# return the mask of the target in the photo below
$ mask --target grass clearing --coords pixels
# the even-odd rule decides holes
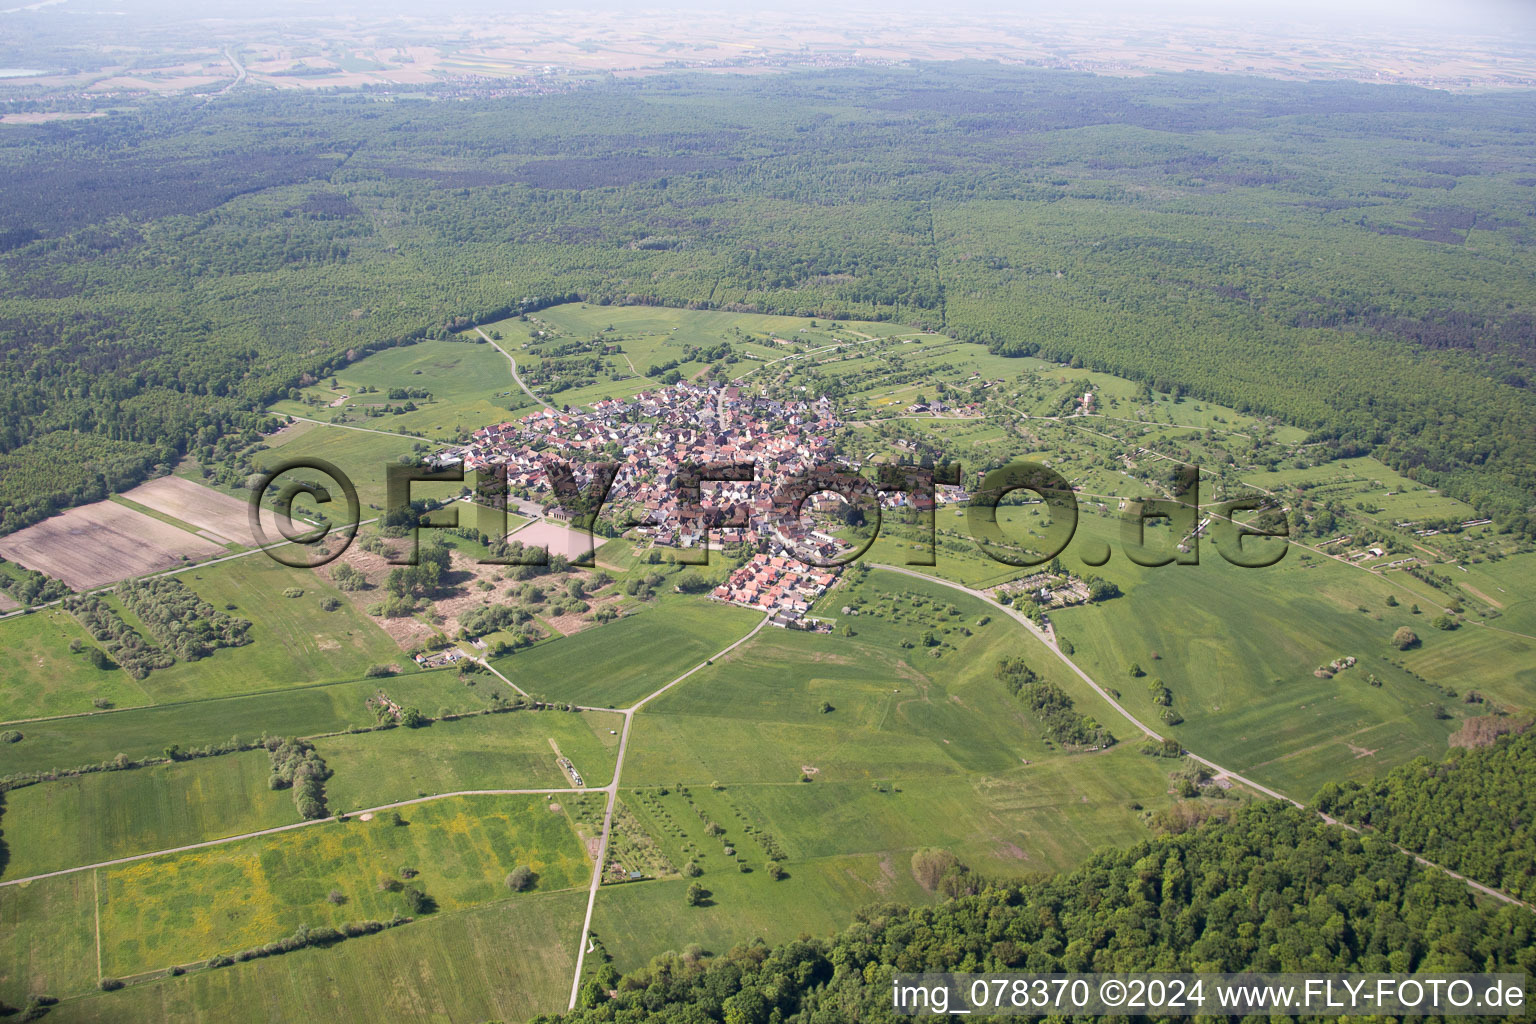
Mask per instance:
[[[364,808],[432,794],[475,789],[561,788],[571,781],[557,764],[552,739],[563,756],[570,758],[588,786],[605,786],[611,779],[623,717],[615,714],[545,710],[512,712],[436,722],[429,727],[335,736],[318,741],[315,746],[334,774],[326,786],[332,808]],[[482,675],[480,686],[502,685]]]
[[[398,879],[405,865],[420,872],[413,880],[445,912],[522,895],[509,893],[502,880],[519,863],[534,868],[537,891],[554,892],[584,883],[589,864],[566,815],[549,811],[541,797],[452,797],[404,809],[405,825],[394,825],[388,816],[318,825],[268,837],[175,854],[101,870],[102,970],[111,975],[128,975],[257,946],[292,933],[300,924],[337,926],[353,919],[387,920],[397,912],[408,913],[400,895],[379,888],[381,875]],[[345,895],[339,906],[326,898],[332,889]]]
[[[3,874],[8,878],[22,877],[254,831],[300,820],[290,792],[268,788],[269,754],[259,750],[136,769],[98,773],[33,785],[5,793],[3,827],[9,858]]]

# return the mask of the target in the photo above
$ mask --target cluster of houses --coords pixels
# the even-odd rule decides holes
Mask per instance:
[[[466,471],[485,471],[504,464],[511,489],[546,502],[554,497],[544,459],[552,457],[571,463],[577,484],[585,488],[591,479],[590,463],[609,462],[619,465],[605,507],[616,512],[628,506],[629,515],[615,520],[636,523],[636,531],[657,544],[693,548],[708,540],[719,545],[767,541],[765,546],[816,562],[828,562],[848,546],[812,526],[804,511],[825,511],[843,502],[824,493],[813,496],[797,516],[772,500],[785,482],[834,461],[830,438],[838,424],[828,398],[783,400],[752,395],[731,384],[683,382],[626,399],[603,399],[587,410],[542,409],[519,420],[478,429],[466,446],[438,454],[438,464],[461,462]],[[752,479],[702,483],[697,504],[680,487],[686,467],[712,463],[752,464]]]
[[[725,584],[715,588],[711,595],[713,599],[757,609],[772,614],[771,625],[790,628],[819,628],[817,624],[805,618],[811,604],[831,586],[836,578],[831,572],[806,565],[794,559],[760,553],[733,573]]]

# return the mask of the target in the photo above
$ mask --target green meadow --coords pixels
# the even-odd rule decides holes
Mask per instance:
[[[259,750],[130,770],[97,773],[24,787],[5,794],[2,824],[9,856],[3,876],[16,878],[250,832],[300,820],[290,792],[269,790],[270,761],[267,752]]]
[[[455,711],[477,711],[489,706],[489,694],[461,685],[452,672],[424,672],[398,677],[284,688],[240,696],[224,697],[39,721],[25,726],[23,742],[0,745],[0,775],[92,764],[111,759],[121,752],[132,758],[159,756],[170,743],[188,749],[224,742],[235,735],[251,741],[261,735],[308,736],[374,725],[374,718],[365,701],[381,688],[402,704],[414,704],[430,715],[443,706]]]
[[[717,604],[698,597],[683,598],[664,595],[652,606],[604,625],[541,644],[498,660],[494,666],[526,691],[546,699],[592,706],[620,707],[635,703],[747,633],[761,616],[745,609]]]
[[[508,891],[504,876],[520,863],[533,868],[536,891],[553,892],[584,884],[591,869],[568,818],[538,797],[482,796],[449,798],[405,808],[400,825],[389,816],[324,823],[284,833],[140,861],[101,870],[100,912],[103,971],[111,975],[130,975],[257,946],[292,933],[300,925],[337,927],[355,919],[387,920],[397,912],[410,913],[399,894],[381,886],[381,878],[408,881],[428,894],[440,911],[450,912],[494,901],[526,898]]]
[[[575,962],[577,939],[586,904],[585,890],[554,893],[535,892],[457,912],[441,911],[399,927],[323,949],[310,949],[215,969],[196,969],[179,978],[155,977],[117,992],[96,992],[89,930],[82,949],[37,950],[49,965],[47,990],[61,995],[87,993],[53,1010],[56,1019],[93,1024],[194,1024],[215,1019],[223,1024],[266,1024],[272,1020],[323,1020],[349,1024],[411,1019],[520,1021],[564,1004]],[[52,962],[79,952],[87,969],[67,974]],[[11,1003],[25,1002],[7,987],[0,990]],[[417,983],[409,987],[389,980],[409,977]]]
[[[98,669],[83,654],[72,654],[68,647],[73,640],[84,646],[95,642],[71,615],[55,607],[0,620],[0,720],[11,721],[28,718],[90,711],[96,699],[109,700],[114,706],[134,706],[152,702],[144,687],[118,668]]]
[[[366,808],[427,795],[465,790],[559,788],[572,784],[557,762],[559,754],[571,759],[588,787],[606,785],[611,779],[623,717],[617,714],[546,710],[472,716],[415,729],[399,728],[378,732],[336,735],[317,741],[316,748],[335,775],[327,782],[327,793],[333,809]],[[501,685],[492,680],[478,685]]]

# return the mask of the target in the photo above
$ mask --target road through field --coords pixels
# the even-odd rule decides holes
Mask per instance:
[[[752,639],[768,622],[770,617],[765,615],[752,630],[711,657],[689,669],[622,712],[624,719],[613,777],[610,785],[604,788],[608,794],[598,853],[595,860],[587,907],[578,945],[577,959],[571,988],[569,1009],[575,1010],[597,893],[600,886],[620,779],[634,715],[646,704],[660,696],[698,671]]]
[[[530,390],[519,375],[515,358],[480,328],[474,328],[482,338],[504,356],[509,362],[513,379],[520,389],[531,398],[548,409],[556,409],[556,407]]]
[[[1061,650],[1054,638],[1012,607],[999,603],[986,592],[903,567],[872,563],[871,567],[921,579],[963,592],[994,607],[1022,624],[1101,697],[1148,738],[1160,741],[1164,738],[1133,715]],[[1282,793],[1258,783],[1185,748],[1184,755],[1212,770],[1214,779],[1228,778],[1268,797],[1305,809],[1304,804]],[[1413,858],[1422,865],[1434,868],[1465,883],[1476,891],[1504,902],[1536,910],[1529,904],[1426,859],[1415,851],[1393,844],[1402,853]],[[1360,829],[1319,812],[1319,816],[1328,824],[1338,825],[1360,834]]]

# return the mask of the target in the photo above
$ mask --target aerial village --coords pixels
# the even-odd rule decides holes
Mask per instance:
[[[619,465],[604,508],[615,510],[615,521],[634,522],[633,532],[659,546],[683,548],[751,544],[760,552],[711,593],[712,598],[769,612],[776,626],[817,629],[804,612],[836,579],[834,563],[851,545],[773,500],[787,481],[837,461],[831,442],[837,423],[829,399],[785,400],[752,395],[733,385],[681,382],[624,400],[604,398],[587,411],[546,408],[518,420],[478,429],[467,445],[439,454],[438,463],[460,462],[467,473],[506,465],[510,492],[529,496],[518,507],[527,513],[553,496],[544,460],[553,456],[571,463],[578,484],[585,489],[593,473],[582,464],[616,461]],[[689,465],[752,463],[753,479],[701,483],[697,505],[679,485]],[[882,508],[924,508],[932,505],[919,495],[879,491]],[[810,495],[801,512],[832,512],[845,500],[825,491]],[[964,498],[959,489],[943,487],[936,500],[946,503]],[[557,519],[566,513],[556,504],[546,514]]]

